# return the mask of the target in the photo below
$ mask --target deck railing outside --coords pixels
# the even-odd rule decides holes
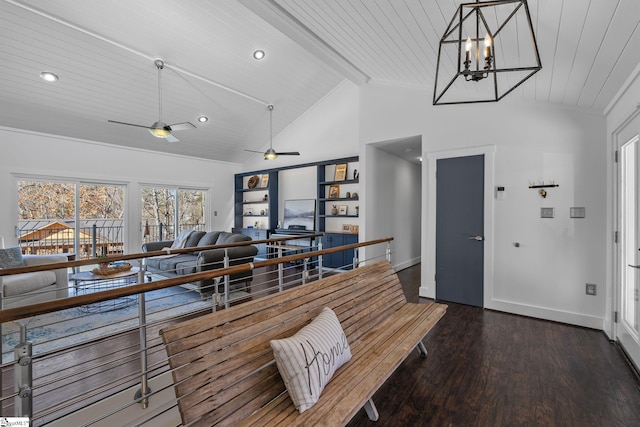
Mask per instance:
[[[77,231],[78,235],[76,240],[76,230],[72,223],[66,224],[55,222],[47,226],[42,226],[42,222],[28,221],[23,223],[18,229],[18,241],[23,253],[40,255],[47,254],[72,254],[79,259],[86,259],[123,254],[125,245],[124,226],[121,220],[115,219],[111,220],[97,220],[91,224],[79,227]],[[174,225],[167,225],[160,223],[156,225],[145,225],[143,232],[144,241],[155,241],[172,240],[174,235]],[[206,224],[178,224],[178,232],[187,229],[203,232],[206,228]],[[82,221],[88,223],[93,221]]]
[[[320,235],[311,247],[294,253],[283,250],[272,251],[270,259],[168,279],[145,271],[144,257],[161,256],[187,252],[194,249],[183,249],[142,254],[112,256],[107,260],[128,262],[137,269],[128,276],[91,282],[79,280],[70,282],[68,298],[0,311],[3,349],[0,380],[2,380],[1,417],[28,417],[33,426],[49,425],[54,426],[82,425],[101,426],[127,425],[172,426],[181,425],[165,351],[158,332],[164,326],[299,285],[372,260],[358,260],[359,249],[364,246],[387,244],[386,257],[390,257],[390,238],[323,250]],[[352,261],[340,270],[322,268],[322,257],[344,250],[354,250],[356,255]],[[88,259],[47,266],[13,269],[14,273],[52,268],[79,269],[99,260]],[[215,246],[221,248],[238,245],[265,243],[275,248],[285,243],[285,238]],[[253,278],[250,283],[234,283],[229,277],[245,270],[252,270]],[[204,297],[182,286],[193,282],[208,283]],[[10,270],[3,270],[0,275],[6,275]]]

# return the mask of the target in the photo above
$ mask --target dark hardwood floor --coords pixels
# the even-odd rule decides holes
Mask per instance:
[[[603,332],[450,303],[447,313],[423,341],[430,353],[424,360],[414,351],[373,397],[381,417],[377,423],[370,422],[362,409],[348,426],[579,426],[640,426],[640,384],[615,346],[608,341]],[[112,366],[106,362],[100,367],[86,371],[81,362],[88,359],[108,359],[110,354],[127,354],[136,344],[138,334],[134,332],[109,341],[95,344],[90,347],[40,360],[34,364],[35,383],[40,383],[34,402],[36,412],[59,405],[65,407],[54,412],[60,415],[110,393],[96,393],[95,386],[130,375],[135,375],[121,386],[126,386],[136,382],[135,372],[139,371],[139,359],[133,355],[123,364]],[[166,371],[166,356],[158,335],[159,325],[149,330],[150,365],[158,372]],[[418,297],[420,265],[398,272],[408,299],[413,302],[427,302]],[[5,396],[10,396],[14,378],[9,367],[4,373]],[[272,273],[254,280],[252,292],[264,291],[264,281],[273,279]],[[5,403],[2,415],[13,415],[10,401]],[[65,405],[70,398],[79,400]],[[60,382],[51,379],[60,376]]]
[[[593,330],[449,303],[448,311],[423,342],[430,353],[426,359],[421,359],[415,351],[373,397],[381,417],[377,423],[370,422],[362,409],[348,426],[617,426],[640,426],[640,384],[618,350],[601,331]],[[399,273],[409,300],[418,301],[419,268],[413,267]]]

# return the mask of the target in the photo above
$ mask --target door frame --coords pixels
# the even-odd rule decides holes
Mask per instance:
[[[612,176],[613,189],[611,203],[613,223],[614,242],[611,246],[611,274],[612,282],[611,291],[607,296],[607,305],[611,310],[605,314],[605,321],[604,330],[611,340],[619,341],[622,326],[619,319],[622,314],[622,273],[621,269],[622,247],[622,239],[615,239],[615,233],[621,233],[622,225],[622,213],[620,208],[621,202],[621,189],[622,185],[621,176],[622,160],[621,149],[628,141],[623,140],[620,136],[626,129],[640,114],[640,109],[636,108],[627,117],[612,133],[611,156],[613,161]],[[638,360],[640,355],[634,354],[634,360]]]
[[[422,209],[423,213],[422,226],[423,231],[422,246],[423,259],[421,273],[421,285],[419,291],[419,296],[435,299],[436,291],[435,275],[436,271],[436,207],[437,203],[436,196],[436,170],[437,160],[442,159],[480,155],[484,155],[484,252],[483,275],[483,308],[492,308],[492,300],[494,280],[494,261],[493,257],[494,249],[494,170],[496,146],[492,145],[481,146],[450,150],[438,151],[426,153],[427,162],[423,162],[423,186],[423,204]]]

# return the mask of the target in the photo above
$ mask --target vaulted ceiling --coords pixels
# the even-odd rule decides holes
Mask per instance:
[[[439,40],[461,1],[451,0],[103,0],[0,0],[0,126],[198,157],[240,163],[255,155],[244,149],[264,151],[270,138],[267,105],[274,104],[273,129],[275,136],[347,78],[358,85],[377,83],[433,91]],[[640,0],[528,0],[543,69],[509,96],[562,104],[602,112],[640,62]],[[174,143],[152,137],[145,129],[108,123],[110,119],[148,126],[158,120],[158,74],[153,60],[161,57],[167,65],[162,72],[162,120],[168,124],[189,121],[197,128],[174,132],[181,141]],[[55,84],[46,83],[39,76],[42,71],[54,71],[61,79]],[[251,57],[256,48],[267,52],[260,62]],[[207,123],[196,122],[201,114],[211,118]],[[304,140],[297,149],[304,151]],[[518,43],[513,48],[518,56]]]

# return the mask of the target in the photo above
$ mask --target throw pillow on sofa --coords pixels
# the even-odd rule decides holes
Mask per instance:
[[[24,267],[25,263],[23,259],[21,249],[18,247],[12,247],[14,248],[0,249],[0,268],[4,269],[9,268]]]

